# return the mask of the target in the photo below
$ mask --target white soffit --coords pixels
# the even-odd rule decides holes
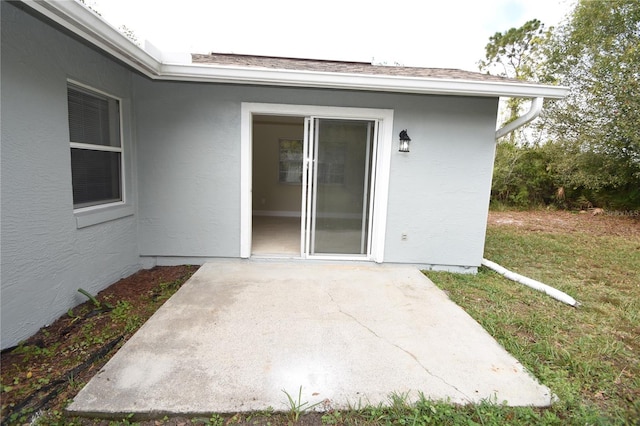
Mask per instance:
[[[360,90],[405,93],[495,97],[523,97],[528,98],[539,97],[558,99],[565,97],[569,88],[539,84],[453,79],[441,79],[433,78],[294,70],[214,65],[166,63],[137,46],[112,26],[76,1],[22,0],[23,3],[101,49],[119,59],[151,79],[160,80],[206,82],[337,89]]]

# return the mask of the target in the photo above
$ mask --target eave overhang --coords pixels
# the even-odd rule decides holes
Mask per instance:
[[[190,64],[167,63],[147,52],[132,42],[112,26],[76,1],[20,0],[26,5],[100,49],[118,59],[149,78],[156,80],[181,81],[316,88],[423,94],[489,97],[511,97],[561,99],[569,92],[567,87],[527,83],[417,77],[312,71],[233,66],[210,64]]]

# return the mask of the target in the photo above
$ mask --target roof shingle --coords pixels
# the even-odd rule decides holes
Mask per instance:
[[[486,74],[455,69],[376,65],[370,63],[327,60],[288,58],[280,57],[212,53],[210,54],[192,54],[192,60],[193,64],[230,66],[287,70],[326,72],[334,73],[378,75],[421,78],[462,80],[471,81],[491,81],[503,83],[524,83],[519,80]]]

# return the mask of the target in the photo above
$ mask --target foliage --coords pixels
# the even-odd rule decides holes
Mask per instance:
[[[482,69],[506,76],[547,83],[558,82],[571,88],[567,99],[547,103],[541,120],[535,125],[510,136],[512,147],[498,145],[492,190],[493,201],[519,207],[526,207],[552,203],[560,207],[598,206],[616,209],[632,210],[640,208],[640,114],[640,0],[619,0],[604,2],[581,0],[567,19],[559,28],[545,31],[539,21],[533,19],[524,25],[492,36],[486,48],[486,59],[480,63]],[[510,101],[508,122],[520,113],[520,101]],[[527,143],[525,135],[535,135],[536,143]]]
[[[559,29],[552,44],[548,65],[549,71],[557,75],[561,83],[570,87],[570,95],[565,99],[551,104],[545,116],[546,130],[556,143],[564,149],[566,156],[552,166],[561,185],[592,194],[597,197],[618,199],[616,203],[632,208],[640,205],[640,133],[637,128],[640,123],[640,2],[636,0],[617,0],[606,2],[582,1],[578,3],[569,21]]]
[[[597,172],[607,167],[615,160],[610,157],[589,152],[582,152],[574,146],[562,142],[550,141],[545,144],[520,146],[505,142],[497,144],[491,195],[493,206],[504,205],[523,209],[550,206],[557,208],[580,210],[598,206],[616,210],[637,210],[640,206],[640,182],[630,176],[625,183],[622,179],[617,187],[606,186],[603,181],[611,181],[614,177]]]
[[[522,208],[526,208],[531,206],[548,204],[555,201],[559,201],[554,193],[554,182],[553,177],[548,168],[551,153],[544,147],[517,146],[510,143],[499,143],[497,147],[492,188],[492,201]]]
[[[512,28],[503,33],[496,32],[485,47],[486,59],[479,62],[480,69],[489,72],[494,68],[502,68],[497,74],[502,76],[524,80],[536,77],[537,54],[544,39],[544,25],[537,18],[526,22],[521,28]]]

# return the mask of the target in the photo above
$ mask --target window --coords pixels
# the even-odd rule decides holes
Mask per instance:
[[[303,150],[303,145],[301,140],[279,139],[279,183],[285,183],[300,184],[302,180]]]
[[[68,104],[73,197],[74,209],[114,203],[123,202],[122,144],[120,126],[120,100],[71,83],[68,86]]]
[[[346,143],[342,142],[334,142],[325,144],[319,152],[317,177],[320,184],[335,184],[342,185],[345,181],[345,171]],[[279,139],[279,183],[295,183],[300,184],[302,180],[303,152],[303,145],[301,140]]]

